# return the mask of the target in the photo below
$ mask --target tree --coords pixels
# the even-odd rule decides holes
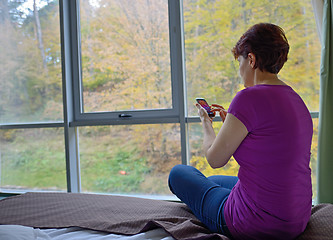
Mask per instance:
[[[167,16],[167,1],[100,1],[100,7],[90,7],[84,2],[82,17],[82,45],[83,75],[85,106],[85,111],[101,111],[135,109],[166,108],[171,107],[171,91],[168,31]],[[89,98],[95,98],[95,102],[104,99],[96,105],[90,106]]]
[[[318,77],[320,58],[320,44],[316,33],[314,17],[310,1],[289,0],[275,1],[270,0],[258,1],[253,0],[245,1],[227,1],[189,0],[184,2],[184,15],[186,67],[188,102],[192,103],[196,97],[201,96],[207,98],[209,103],[218,103],[223,105],[227,108],[232,98],[242,87],[237,72],[238,67],[230,51],[244,32],[252,25],[259,22],[270,22],[281,26],[285,31],[291,47],[289,58],[280,76],[300,94],[310,109],[318,111],[319,101],[319,81]],[[191,133],[191,148],[191,164],[199,167],[209,174],[213,174],[202,156],[201,145],[197,143],[202,139],[202,133],[197,130]],[[189,104],[188,111],[190,115],[195,115],[197,111],[193,104]],[[220,173],[228,174],[229,169],[225,168]]]
[[[2,0],[1,5],[4,12],[0,26],[2,32],[7,33],[0,39],[2,50],[0,56],[1,65],[0,90],[1,97],[0,104],[0,110],[2,117],[2,122],[33,121],[39,121],[49,118],[55,120],[61,119],[62,113],[61,85],[60,44],[59,21],[58,6],[56,1],[33,1],[32,9],[27,5],[31,2],[25,1],[6,1]],[[40,115],[46,110],[47,115]],[[51,17],[56,18],[49,21]],[[43,39],[47,40],[45,45]],[[48,110],[52,107],[52,111]]]
[[[134,109],[160,109],[171,107],[171,85],[168,11],[168,0],[109,0],[89,1],[80,1],[80,13],[84,112],[112,111]],[[210,103],[219,103],[227,107],[235,94],[243,87],[237,74],[238,66],[230,51],[244,31],[257,22],[270,22],[278,24],[285,30],[291,46],[289,58],[280,75],[299,92],[311,110],[318,110],[319,80],[318,82],[320,45],[316,35],[314,19],[310,1],[290,0],[272,1],[243,0],[239,1],[225,0],[184,0],[184,20],[187,94],[189,115],[196,115],[194,100],[198,96],[206,97]],[[0,39],[0,122],[62,120],[61,66],[58,1],[29,1],[35,5],[27,6],[28,1],[18,0],[0,0],[0,31],[4,33]],[[98,153],[88,144],[81,148],[82,158],[102,155],[120,158],[128,157],[135,150],[136,156],[130,159],[147,163],[149,167],[149,178],[140,184],[140,191],[148,191],[158,193],[167,193],[166,181],[170,167],[181,162],[180,151],[180,132],[178,124],[163,124],[114,127],[86,127],[80,130],[80,137],[99,138],[101,146]],[[191,164],[197,167],[207,175],[216,174],[228,174],[233,175],[237,173],[237,163],[233,160],[223,169],[213,170],[208,167],[201,148],[202,136],[201,125],[190,123]],[[163,187],[153,186],[157,180],[162,181]],[[5,141],[13,141],[12,136],[4,136]],[[216,132],[222,124],[216,124]],[[316,151],[316,143],[312,151]]]
[[[42,32],[39,15],[39,12],[38,12],[36,0],[34,0],[33,3],[33,9],[35,24],[35,31],[36,37],[38,44],[38,48],[39,48],[42,60],[45,71],[47,71],[46,61],[46,57],[45,57],[43,39]]]

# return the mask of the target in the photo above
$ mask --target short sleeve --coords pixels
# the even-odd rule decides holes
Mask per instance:
[[[229,107],[228,112],[235,116],[238,119],[244,124],[248,131],[249,132],[251,132],[255,126],[257,121],[257,115],[255,111],[255,108],[254,99],[251,93],[248,89],[244,89],[237,93],[235,97],[233,99]]]

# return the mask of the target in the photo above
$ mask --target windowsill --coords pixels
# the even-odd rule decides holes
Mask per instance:
[[[148,199],[157,200],[172,201],[176,202],[180,202],[180,199],[173,195],[158,195],[138,194],[126,194],[106,193],[102,193],[84,192],[80,192],[83,194],[91,194],[102,195],[117,196],[132,197]],[[18,191],[17,190],[15,191],[5,190],[7,191],[2,190],[0,193],[0,200],[4,198],[18,195],[23,194],[29,192],[58,192],[65,193],[62,191],[38,191],[34,190]]]

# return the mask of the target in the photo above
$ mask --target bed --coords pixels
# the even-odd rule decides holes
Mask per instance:
[[[168,240],[225,240],[230,239],[220,234],[210,232],[192,213],[188,207],[183,203],[132,197],[75,193],[26,193],[21,195],[10,197],[0,200],[0,239],[51,239],[55,240],[72,239],[106,240],[110,239],[133,240],[155,240],[159,239]],[[311,219],[304,233],[297,240],[315,239],[320,240],[333,239],[333,204],[320,204],[313,207]]]

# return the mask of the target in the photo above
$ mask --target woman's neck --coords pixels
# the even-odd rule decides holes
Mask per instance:
[[[261,71],[258,69],[256,69],[254,77],[254,85],[260,85],[264,84],[269,85],[286,85],[285,83],[278,78],[277,74],[269,73],[270,72]]]

